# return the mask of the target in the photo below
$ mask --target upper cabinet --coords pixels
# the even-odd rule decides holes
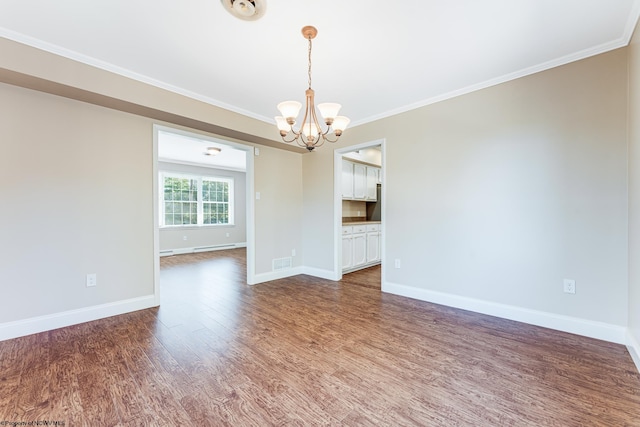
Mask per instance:
[[[356,163],[343,159],[342,164],[342,198],[348,200],[354,200],[373,201],[377,200],[377,191],[376,186],[381,180],[381,171],[379,167],[369,166],[360,163]]]
[[[365,200],[367,193],[367,180],[366,171],[367,167],[361,164],[355,163],[354,166],[354,200]]]
[[[366,200],[375,201],[377,200],[377,184],[379,181],[380,172],[380,168],[372,167],[366,167]]]
[[[354,163],[344,160],[342,162],[342,198],[350,200],[354,198]]]

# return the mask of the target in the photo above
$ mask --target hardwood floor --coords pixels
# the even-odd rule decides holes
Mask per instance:
[[[343,275],[342,281],[343,285],[351,285],[362,286],[379,290],[381,289],[381,265],[377,265]]]
[[[250,287],[245,284],[244,249],[162,258],[162,307],[146,310],[7,341],[0,342],[0,421],[64,421],[66,426],[200,426],[339,425],[352,426],[636,426],[640,425],[640,376],[623,346],[381,293],[366,283],[376,270],[353,273],[339,283],[303,275]]]

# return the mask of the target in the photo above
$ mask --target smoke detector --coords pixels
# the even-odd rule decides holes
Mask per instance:
[[[227,11],[234,16],[242,20],[252,21],[261,18],[266,11],[266,0],[221,0],[221,2]]]

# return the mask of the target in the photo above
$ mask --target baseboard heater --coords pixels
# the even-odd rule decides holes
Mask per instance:
[[[220,245],[206,246],[193,248],[193,252],[203,252],[216,250],[233,248],[237,247],[233,244],[228,244],[224,245]]]
[[[197,253],[211,251],[230,249],[233,249],[242,247],[246,247],[246,244],[224,244],[220,245],[215,245],[187,248],[176,249],[162,250],[158,253],[160,257],[176,255],[192,253]]]

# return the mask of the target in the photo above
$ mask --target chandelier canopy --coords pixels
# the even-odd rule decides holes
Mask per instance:
[[[284,143],[294,142],[310,151],[324,144],[325,141],[336,142],[351,121],[346,116],[337,116],[342,105],[335,103],[320,103],[318,108],[326,126],[324,131],[318,120],[314,102],[314,92],[311,87],[311,62],[312,40],[317,34],[317,29],[312,26],[304,26],[301,33],[308,41],[308,88],[306,92],[305,113],[298,131],[293,128],[302,105],[296,101],[289,101],[281,102],[277,107],[282,115],[274,117]]]

